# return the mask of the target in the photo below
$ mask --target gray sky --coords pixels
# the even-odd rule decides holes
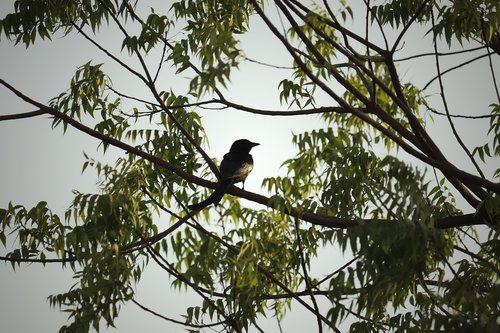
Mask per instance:
[[[83,192],[94,192],[96,179],[92,171],[81,174],[84,151],[97,159],[103,154],[94,152],[98,142],[70,128],[64,136],[61,129],[51,130],[51,121],[44,116],[32,119],[0,122],[0,189],[0,207],[5,206],[10,201],[29,207],[44,199],[55,212],[62,213],[71,203],[73,189]],[[119,90],[150,98],[138,82],[120,74],[120,70],[80,36],[73,34],[68,38],[56,38],[52,41],[43,41],[27,49],[23,45],[14,46],[3,37],[0,41],[0,76],[29,96],[41,102],[46,102],[66,89],[76,67],[92,59],[95,63],[106,62],[105,71],[110,72],[114,83]],[[284,172],[278,168],[284,160],[293,156],[294,150],[290,143],[291,134],[324,127],[316,116],[290,118],[257,116],[233,110],[215,111],[199,111],[210,140],[209,154],[220,159],[234,139],[247,138],[262,144],[252,151],[256,163],[255,168],[245,184],[245,189],[259,193],[262,179]],[[47,295],[65,292],[74,282],[68,269],[63,272],[56,266],[23,265],[14,272],[8,263],[0,263],[0,321],[4,332],[53,332],[66,322],[66,315],[50,308],[46,299]],[[490,113],[488,105],[495,101],[487,60],[484,59],[445,77],[446,91],[451,113],[475,115]],[[290,76],[288,70],[274,70],[251,63],[244,63],[234,75],[226,97],[240,104],[269,109],[280,108],[277,89],[279,81]],[[137,288],[138,299],[160,313],[179,319],[193,298],[171,290],[167,274],[151,264]],[[255,16],[252,32],[242,37],[247,57],[277,65],[288,66],[289,57],[285,55],[284,50]],[[165,330],[172,332],[184,332],[184,328],[158,319],[130,304],[124,308],[117,322],[117,330],[103,328],[102,332],[136,332],[147,327],[148,331]],[[473,170],[464,153],[459,149],[446,121],[437,117],[436,123],[429,125],[429,131],[450,159],[464,169]],[[433,59],[431,57],[400,65],[406,70],[404,78],[421,87],[436,73]],[[456,125],[468,147],[472,148],[485,142],[484,135],[488,120],[478,120],[473,122],[456,120]],[[283,324],[283,332],[302,332],[315,325],[315,317],[301,314],[299,306],[295,304],[293,315],[288,316]],[[430,43],[422,41],[422,30],[413,29],[409,32],[400,56],[432,51]],[[35,109],[20,101],[5,89],[0,88],[1,114],[28,112]],[[321,276],[346,262],[339,253],[331,254],[334,249],[327,249],[314,270]],[[119,38],[109,32],[99,39],[116,50],[120,47]],[[181,88],[187,81],[166,75],[159,81],[170,89],[171,83]],[[436,83],[428,91],[435,106],[442,112]],[[442,67],[447,68],[462,61],[465,57],[450,57],[442,60]],[[13,2],[2,1],[0,5],[0,18],[9,11]],[[123,152],[111,148],[104,160],[111,161]],[[357,31],[364,30],[364,15],[354,25]],[[272,320],[263,326],[274,332],[278,330]],[[490,163],[485,170],[490,177],[497,163]],[[494,56],[496,75],[500,76],[498,56]],[[330,101],[320,97],[317,105],[331,105]],[[220,123],[229,124],[228,129],[221,133]],[[161,231],[166,225],[166,221],[158,221]]]

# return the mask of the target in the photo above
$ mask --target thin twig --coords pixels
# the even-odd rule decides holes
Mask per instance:
[[[465,152],[471,161],[482,178],[485,178],[484,174],[474,158],[471,153],[465,145],[463,141],[459,135],[451,118],[447,102],[445,95],[444,87],[441,74],[439,57],[437,56],[435,58],[436,68],[438,76],[439,81],[440,93],[447,117],[453,133],[458,142]],[[431,12],[431,20],[432,20],[434,39],[433,37],[434,50],[436,54],[438,53],[436,38],[436,34],[434,30],[435,26],[434,15],[432,10]]]
[[[330,6],[327,1],[328,0],[323,0],[323,3],[332,20],[337,20],[337,19]]]
[[[481,46],[479,47],[463,50],[448,52],[440,52],[436,55],[441,56],[446,56],[455,55],[472,52],[480,50],[485,48],[485,46]],[[411,56],[403,58],[392,60],[395,62],[401,62],[417,58],[425,57],[430,56],[434,56],[437,54],[434,52],[430,52],[428,53],[424,53]]]
[[[309,293],[311,300],[313,304],[317,320],[318,328],[318,333],[322,333],[323,331],[322,323],[318,305],[312,289],[313,287],[307,271],[306,263],[302,241],[300,235],[299,223],[299,219],[295,217],[295,227],[298,249],[300,257],[300,261],[304,277],[305,285],[306,285],[306,289]]]
[[[365,39],[369,41],[370,24],[370,15],[373,15],[371,10],[370,1],[368,0],[369,1],[365,1],[365,3],[367,7],[365,18]],[[370,59],[371,55],[370,49],[367,45],[365,51],[368,57],[368,65],[370,70],[372,74],[374,74],[374,70],[373,61]],[[373,80],[372,79],[371,98],[371,102],[376,105],[376,92],[377,86]]]
[[[403,28],[401,32],[398,36],[390,52],[392,54],[394,54],[399,44],[403,37],[410,27],[418,17],[423,11],[427,5],[429,1],[430,0],[425,0],[416,11],[415,13]]]
[[[161,318],[167,321],[181,325],[189,327],[198,328],[205,328],[217,326],[221,325],[226,323],[226,321],[216,322],[218,323],[204,324],[193,324],[184,322],[167,317],[156,312],[148,308],[137,301],[137,300],[133,299],[131,301],[143,310],[152,314],[157,317]]]
[[[314,288],[316,288],[321,284],[339,273],[349,266],[354,262],[360,258],[360,255],[357,255],[342,266],[333,272],[329,274],[321,280],[313,285]]]
[[[383,24],[382,23],[376,14],[373,10],[373,9],[370,5],[369,1],[365,0],[364,0],[365,6],[366,6],[368,11],[370,11],[371,15],[375,18],[375,22],[376,21],[383,38],[386,50],[389,51],[389,45],[387,37],[383,28]]]
[[[280,66],[266,63],[256,60],[249,58],[245,56],[244,59],[250,62],[254,63],[268,67],[274,68],[277,69],[293,70],[296,68],[292,67]]]
[[[160,59],[156,73],[153,79],[153,83],[156,83],[156,81],[158,77],[162,67],[162,63],[163,64],[166,52],[167,45],[168,44],[164,43],[162,53],[161,59]]]
[[[422,279],[420,275],[418,275],[417,278],[420,283],[419,283],[431,300],[431,302],[441,310],[446,316],[450,317],[452,316],[438,301],[436,297],[427,286],[426,282]]]
[[[424,106],[428,109],[427,110],[437,115],[444,116],[448,116],[452,118],[472,119],[488,119],[494,117],[494,115],[480,115],[476,116],[466,115],[457,115],[451,114],[447,115],[446,113],[440,112],[436,110],[428,105],[426,105]]]
[[[484,253],[486,255],[489,257],[493,260],[498,261],[498,259],[492,252],[485,248],[484,244],[480,243],[476,238],[471,235],[465,230],[462,228],[458,228],[459,231],[463,233],[475,243]],[[467,229],[471,229],[470,225]]]
[[[439,79],[439,77],[449,73],[464,66],[488,56],[487,54],[483,54],[483,55],[478,56],[462,63],[458,65],[452,67],[448,69],[441,72],[441,75],[437,75],[427,82],[422,89],[422,91],[426,90],[435,80]],[[436,53],[433,54],[436,55]]]
[[[454,249],[463,253],[473,258],[482,263],[487,265],[490,268],[499,276],[500,276],[500,271],[494,264],[490,262],[486,259],[470,251],[465,248],[460,247],[455,245],[454,248]]]
[[[78,30],[79,33],[86,39],[109,57],[126,69],[131,73],[136,76],[142,81],[146,84],[148,82],[146,78],[141,74],[129,66],[102,46],[85,33],[76,23],[72,22],[73,27]]]
[[[148,246],[148,245],[152,245],[160,241],[166,237],[171,234],[181,226],[188,220],[192,217],[188,214],[180,219],[171,226],[162,232],[155,235],[151,236],[144,240],[140,240],[132,243],[127,244],[121,247],[120,248],[120,253],[128,253],[136,251],[144,248]]]
[[[160,105],[156,103],[152,102],[136,97],[122,93],[118,91],[110,85],[108,84],[107,83],[106,88],[110,90],[117,95],[123,98],[129,99],[138,102],[149,105],[154,105],[152,106],[160,107]]]
[[[180,281],[187,285],[203,298],[207,303],[211,307],[224,318],[226,323],[232,327],[236,332],[241,332],[241,330],[238,326],[237,322],[229,315],[225,313],[224,309],[219,308],[215,302],[198,289],[197,285],[189,280],[185,275],[180,272],[163,256],[149,244],[146,238],[144,238],[139,232],[138,234],[143,240],[146,245],[146,249],[156,263],[163,269],[167,272],[175,277]]]
[[[487,39],[484,19],[484,10],[485,9],[481,8],[481,30],[483,38],[484,41],[486,45],[486,49],[488,57],[490,69],[490,71],[498,103],[500,104],[500,92],[498,87],[494,70],[493,65],[492,57],[491,56],[490,45],[491,44],[486,42]]]

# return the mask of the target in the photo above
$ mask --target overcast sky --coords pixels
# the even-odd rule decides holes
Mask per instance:
[[[60,127],[51,131],[51,121],[45,117],[0,123],[0,208],[10,201],[29,207],[42,200],[48,201],[53,211],[61,213],[68,207],[73,197],[71,191],[96,192],[95,175],[92,171],[81,174],[84,151],[97,159],[102,155],[95,152],[98,141],[70,128],[64,136]],[[52,41],[42,41],[27,49],[22,45],[15,46],[2,37],[0,41],[0,77],[34,99],[45,103],[66,89],[76,67],[92,59],[94,63],[105,62],[105,70],[111,73],[114,84],[119,90],[140,95],[142,91],[149,97],[140,83],[125,75],[101,53],[80,36],[72,34],[67,38],[56,38]],[[285,171],[278,168],[284,160],[293,156],[294,149],[290,144],[291,134],[324,127],[317,116],[299,117],[262,117],[233,110],[207,111],[199,110],[210,141],[207,153],[220,159],[234,140],[244,137],[262,144],[252,151],[256,167],[245,184],[245,189],[259,193],[262,180]],[[69,270],[63,272],[56,266],[23,265],[14,272],[8,263],[0,263],[0,320],[3,332],[53,332],[66,322],[66,314],[50,309],[46,296],[64,292],[74,283]],[[451,113],[474,115],[490,113],[488,105],[495,101],[487,59],[483,59],[444,77]],[[247,62],[232,77],[226,97],[240,104],[269,109],[280,108],[277,87],[280,80],[289,77],[290,71],[270,68]],[[151,264],[137,289],[138,299],[159,312],[180,320],[192,298],[170,290],[167,274]],[[283,48],[263,26],[258,17],[253,17],[251,33],[241,37],[248,58],[288,67],[290,61]],[[146,327],[148,331],[184,332],[184,328],[158,319],[130,304],[125,307],[117,322],[119,332],[135,332]],[[434,124],[429,125],[430,133],[451,160],[464,169],[473,171],[469,161],[458,147],[447,122],[438,117]],[[427,58],[403,64],[405,78],[421,88],[436,73],[433,58]],[[470,149],[484,142],[488,120],[466,121],[457,120],[455,125]],[[432,51],[429,39],[422,41],[422,29],[411,29],[403,47],[398,57]],[[21,113],[35,110],[0,86],[1,114]],[[315,318],[310,315],[294,315],[287,318],[283,325],[284,332],[302,332],[315,325]],[[339,253],[328,253],[315,269],[319,276],[346,262]],[[119,49],[121,43],[115,33],[105,33],[98,39],[115,49]],[[447,68],[480,54],[444,58],[442,67]],[[159,83],[171,88],[172,82],[182,87],[187,79],[175,79],[165,74]],[[13,1],[1,1],[0,6],[0,18],[13,8]],[[435,84],[428,90],[436,107],[442,111]],[[102,160],[111,161],[123,152],[112,148]],[[364,30],[364,13],[353,24],[357,31]],[[483,169],[490,178],[495,166],[491,163]],[[263,326],[275,332],[278,328],[270,321]],[[500,75],[498,56],[494,56],[496,75]],[[330,101],[320,97],[317,105],[332,105]],[[161,5],[157,11],[165,11],[169,6],[160,0]],[[116,332],[110,328],[102,332]],[[7,251],[0,248],[0,255]],[[220,124],[226,124],[222,132]]]

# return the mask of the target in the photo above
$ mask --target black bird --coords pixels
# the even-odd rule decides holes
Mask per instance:
[[[225,154],[221,163],[220,170],[221,177],[217,187],[209,197],[202,201],[188,206],[189,209],[194,210],[199,210],[204,208],[211,204],[217,205],[231,185],[242,181],[243,187],[246,178],[253,168],[253,158],[249,153],[251,149],[259,144],[250,141],[246,139],[241,139],[235,141],[232,145],[229,152]]]

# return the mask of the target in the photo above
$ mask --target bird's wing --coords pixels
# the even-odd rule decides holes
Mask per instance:
[[[235,178],[246,177],[253,169],[253,164],[245,162],[240,165],[240,167],[232,174],[233,178]]]
[[[253,163],[252,159],[247,157],[242,159],[240,158],[233,158],[230,156],[224,156],[226,157],[222,160],[220,168],[222,179],[232,179],[237,182],[244,180],[253,169]]]

